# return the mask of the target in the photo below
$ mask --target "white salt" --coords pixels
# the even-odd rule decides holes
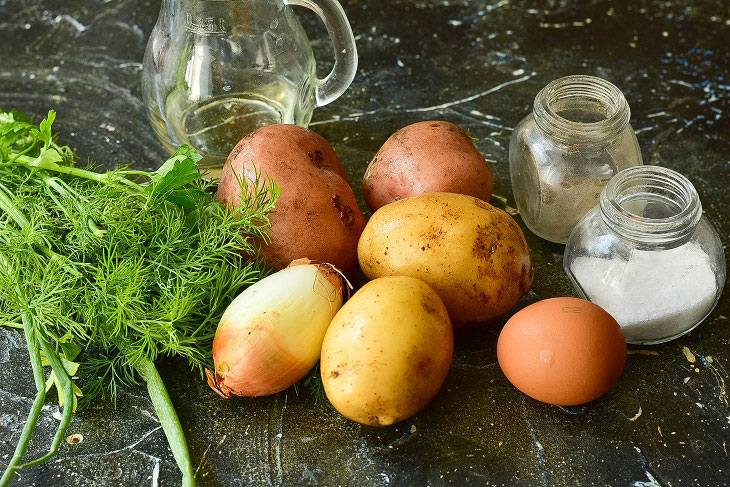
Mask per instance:
[[[660,341],[674,337],[690,329],[699,322],[711,311],[716,299],[717,283],[708,255],[696,243],[690,243],[671,249],[648,251],[634,249],[627,261],[615,255],[611,258],[579,257],[571,264],[571,271],[588,298],[609,312],[621,326],[627,341],[635,343]]]

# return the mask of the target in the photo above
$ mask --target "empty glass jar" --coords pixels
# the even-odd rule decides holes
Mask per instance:
[[[592,76],[577,75],[561,78],[550,83],[541,90],[535,98],[533,112],[522,120],[515,128],[510,142],[509,155],[511,182],[516,203],[525,224],[535,234],[549,241],[565,243],[576,223],[597,203],[601,191],[611,178],[622,169],[642,164],[642,158],[637,139],[629,122],[630,112],[629,105],[620,90],[608,81]]]
[[[706,318],[718,302],[725,282],[726,274],[724,251],[717,233],[702,215],[702,207],[696,190],[687,178],[672,170],[653,166],[642,166],[627,169],[617,174],[602,191],[599,204],[576,225],[567,243],[564,258],[564,268],[580,295],[604,308],[620,323],[628,343],[649,344],[669,341],[690,331]]]

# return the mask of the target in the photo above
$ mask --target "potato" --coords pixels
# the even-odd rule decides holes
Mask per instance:
[[[373,214],[360,239],[358,252],[361,268],[369,278],[397,275],[419,278],[436,290],[448,309],[455,326],[469,326],[491,320],[508,312],[531,287],[533,278],[533,266],[523,233],[515,221],[504,212],[475,197],[448,193],[431,193],[398,201],[385,206]]]
[[[453,354],[453,331],[446,308],[435,291],[420,280],[401,276],[376,279],[363,286],[336,314],[325,335],[321,356],[321,375],[326,395],[335,408],[347,418],[366,425],[383,426],[401,421],[419,412],[437,393],[446,377]]]
[[[281,187],[281,195],[270,217],[272,227],[270,233],[271,243],[261,247],[262,257],[275,269],[282,269],[295,259],[308,258],[317,262],[327,262],[347,273],[357,268],[357,241],[365,225],[365,218],[357,203],[343,166],[333,149],[322,137],[311,131],[294,125],[271,125],[259,129],[241,140],[229,155],[221,174],[217,197],[221,201],[234,206],[238,206],[241,190],[236,175],[254,182],[257,171],[272,178]]]
[[[363,193],[368,206],[373,212],[384,205],[397,200],[425,193],[440,192],[449,192],[469,195],[488,201],[491,197],[493,189],[493,176],[491,170],[464,130],[454,124],[443,121],[426,121],[413,124],[399,130],[388,139],[368,166],[363,181]]]

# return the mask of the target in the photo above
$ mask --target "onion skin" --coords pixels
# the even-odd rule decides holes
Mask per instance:
[[[215,390],[226,399],[232,395],[249,396],[264,396],[274,394],[288,388],[306,375],[312,367],[308,360],[299,358],[288,352],[285,345],[281,343],[270,329],[277,325],[276,320],[263,320],[253,325],[249,334],[241,333],[241,329],[221,322],[226,327],[217,334],[213,349],[216,356],[227,355],[233,357],[216,363]],[[240,356],[227,353],[232,347],[243,352]]]
[[[344,283],[338,272],[329,264],[312,264],[305,260],[269,276],[248,288],[229,305],[220,322],[213,344],[214,372],[206,370],[209,385],[224,398],[236,395],[249,397],[270,395],[286,389],[304,377],[314,367],[320,356],[322,342],[330,322],[343,303]]]

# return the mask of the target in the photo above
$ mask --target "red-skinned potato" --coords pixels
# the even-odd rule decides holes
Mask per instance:
[[[407,126],[394,133],[385,143],[368,166],[363,181],[363,193],[368,206],[373,212],[385,205],[401,199],[426,193],[443,192],[466,194],[487,201],[491,198],[493,187],[493,173],[474,145],[472,140],[464,130],[450,122],[440,121],[424,121]]]
[[[343,166],[335,152],[325,139],[310,130],[294,125],[270,125],[259,129],[242,139],[231,152],[222,170],[217,196],[218,200],[234,207],[238,206],[241,189],[236,175],[253,183],[257,172],[274,180],[282,190],[273,212],[269,215],[272,227],[269,234],[271,242],[261,248],[261,256],[275,269],[282,269],[295,259],[308,258],[316,262],[328,262],[344,272],[351,272],[358,266],[357,243],[365,224],[365,218],[357,203]]]

